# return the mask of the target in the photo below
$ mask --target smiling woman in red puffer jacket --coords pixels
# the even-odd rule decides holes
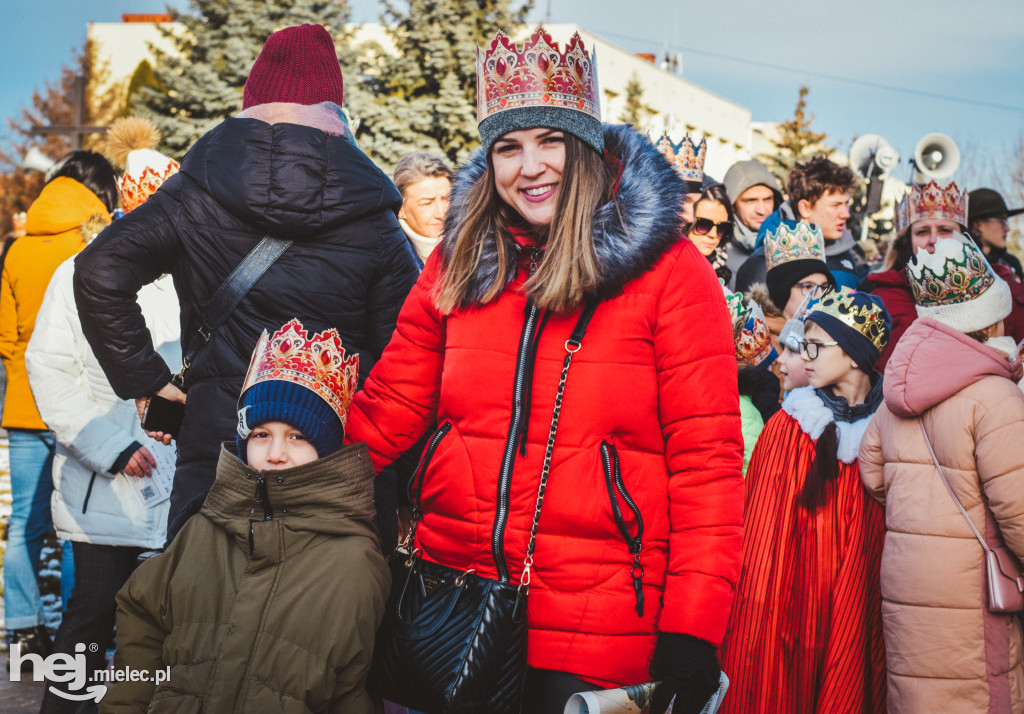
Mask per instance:
[[[600,300],[568,377],[539,529],[530,584],[528,670],[523,712],[561,711],[571,692],[664,679],[654,710],[660,712],[675,693],[677,713],[697,712],[717,686],[719,671],[715,650],[722,639],[739,572],[742,532],[742,450],[734,352],[729,318],[710,264],[680,232],[679,210],[686,192],[678,175],[646,138],[627,127],[599,123],[596,78],[577,36],[561,54],[541,29],[519,50],[500,34],[480,56],[480,131],[483,146],[458,173],[441,247],[432,254],[401,312],[394,338],[353,403],[347,438],[367,441],[378,468],[394,460],[436,422],[439,426],[426,451],[422,491],[423,516],[414,542],[425,560],[517,584],[521,578],[566,343],[588,299]],[[529,93],[542,76],[548,93]],[[541,72],[537,57],[559,63]]]

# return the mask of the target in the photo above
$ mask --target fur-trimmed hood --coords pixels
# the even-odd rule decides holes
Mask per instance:
[[[623,168],[614,199],[600,206],[596,213],[593,226],[593,239],[600,267],[601,280],[596,296],[602,300],[616,296],[626,284],[651,268],[670,247],[683,238],[680,210],[686,192],[684,184],[676,171],[655,148],[648,138],[626,125],[604,125],[605,153],[619,160]],[[446,264],[451,257],[458,225],[465,219],[469,189],[486,173],[486,155],[478,149],[459,170],[453,187],[450,207],[445,224],[442,256]],[[489,235],[484,240],[480,265],[473,276],[467,294],[469,303],[478,304],[499,271],[495,236]],[[509,250],[509,260],[515,261],[516,250]],[[508,274],[514,277],[516,270],[509,270]]]

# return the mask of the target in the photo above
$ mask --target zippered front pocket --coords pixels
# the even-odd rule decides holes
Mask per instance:
[[[445,421],[435,432],[428,441],[413,473],[406,486],[406,490],[409,503],[418,511],[420,507],[419,500],[419,494],[422,490],[422,482],[426,471],[440,442],[453,428],[451,421]],[[419,480],[419,488],[415,487]],[[414,498],[414,489],[416,492]]]
[[[642,540],[644,528],[642,515],[639,508],[626,489],[623,481],[619,459],[616,447],[608,441],[603,441],[601,445],[602,463],[607,490],[615,522],[627,545],[629,552],[634,558],[630,571],[635,595],[637,615],[642,617],[644,610],[643,577],[644,573],[641,563]],[[623,510],[620,504],[620,496],[635,518],[635,527],[632,531],[623,514]]]

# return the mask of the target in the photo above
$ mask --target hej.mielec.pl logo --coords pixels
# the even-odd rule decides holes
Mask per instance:
[[[75,646],[75,655],[56,653],[44,658],[40,655],[32,653],[21,655],[21,643],[12,643],[10,650],[10,681],[17,682],[22,680],[22,667],[31,663],[32,671],[31,680],[65,684],[70,691],[64,691],[52,685],[48,688],[52,693],[67,699],[83,701],[91,699],[98,703],[107,692],[104,682],[151,681],[158,685],[169,680],[170,666],[153,672],[128,668],[108,670],[104,669],[93,672],[93,684],[84,690],[88,677],[85,654],[86,645],[81,643]],[[71,692],[83,692],[77,694]]]

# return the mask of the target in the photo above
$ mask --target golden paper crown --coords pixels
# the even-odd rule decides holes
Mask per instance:
[[[735,335],[735,354],[738,361],[746,363],[756,367],[766,363],[770,365],[778,356],[771,339],[771,333],[764,319],[751,316],[746,323]]]
[[[562,54],[543,27],[539,27],[525,43],[521,51],[503,32],[498,32],[485,53],[477,46],[478,102],[478,123],[503,111],[525,107],[555,107],[579,111],[600,121],[600,113],[596,61],[585,49],[578,33],[573,34]]]
[[[667,135],[663,135],[656,141],[655,146],[676,169],[684,180],[702,183],[704,178],[704,167],[707,149],[706,138],[697,144],[687,135],[677,144],[673,143]]]
[[[798,223],[791,221],[782,221],[774,231],[767,231],[765,238],[765,247],[767,271],[779,265],[801,259],[825,260],[825,250],[823,234],[817,225],[802,221]]]
[[[951,220],[963,226],[967,225],[967,210],[968,194],[966,190],[961,191],[953,181],[945,187],[940,187],[934,180],[925,185],[913,185],[900,201],[896,210],[897,235],[903,233],[910,225],[919,220],[929,218]]]
[[[867,338],[879,351],[883,350],[888,342],[891,322],[880,300],[866,293],[856,291],[844,286],[840,290],[827,293],[808,314],[807,319],[812,320],[815,313],[823,313],[833,317]]]
[[[723,289],[733,326],[736,360],[755,366],[766,362],[770,364],[777,356],[763,312],[754,300],[744,302],[743,294],[732,292],[725,286],[723,281],[719,279]]]
[[[277,380],[289,381],[312,390],[327,402],[345,426],[347,413],[358,383],[359,355],[355,354],[347,357],[337,330],[332,328],[310,337],[296,317],[271,336],[265,330],[255,348],[242,390],[243,395],[251,386],[264,381]]]

